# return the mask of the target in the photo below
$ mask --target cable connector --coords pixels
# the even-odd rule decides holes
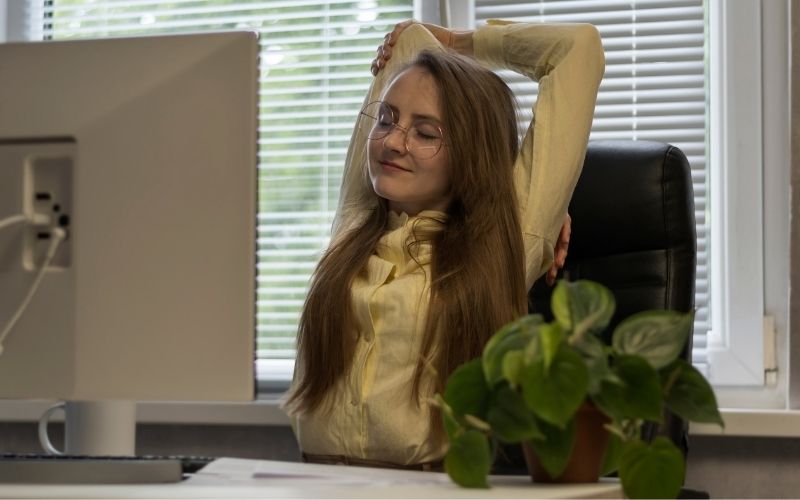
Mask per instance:
[[[53,241],[48,248],[46,255],[46,262],[49,264],[52,260],[61,243],[66,239],[68,235],[66,229],[59,227],[52,227],[51,234]]]
[[[53,219],[50,215],[38,213],[35,213],[28,217],[29,223],[35,226],[45,226],[50,227],[53,223]]]

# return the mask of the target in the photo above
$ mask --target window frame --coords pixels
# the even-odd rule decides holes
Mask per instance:
[[[710,380],[714,386],[721,408],[787,409],[788,388],[788,341],[789,253],[789,119],[786,107],[789,97],[788,85],[789,5],[787,1],[725,2],[721,0],[709,0],[711,29],[720,35],[711,39],[711,104],[710,151],[712,208],[723,223],[712,224],[712,332],[709,336]]]
[[[708,90],[710,102],[710,181],[712,214],[711,259],[712,326],[708,335],[709,380],[716,385],[753,386],[763,385],[763,342],[752,332],[763,332],[763,265],[745,265],[763,262],[763,197],[761,172],[763,168],[762,126],[763,120],[761,99],[747,99],[753,92],[762,95],[761,40],[761,19],[759,5],[753,2],[725,3],[719,0],[711,0],[710,5],[710,31],[719,35],[710,37],[710,72]]]

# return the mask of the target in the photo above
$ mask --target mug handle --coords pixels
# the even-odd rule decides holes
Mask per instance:
[[[48,454],[55,455],[63,455],[64,453],[53,446],[49,438],[48,429],[49,422],[52,414],[59,410],[64,410],[66,413],[65,402],[59,402],[49,408],[43,413],[38,422],[38,435],[41,446]]]

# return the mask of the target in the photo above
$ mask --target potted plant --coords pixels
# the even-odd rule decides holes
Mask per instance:
[[[606,345],[599,337],[613,316],[615,308],[614,296],[606,287],[592,281],[560,282],[553,291],[551,306],[555,320],[547,324],[541,315],[528,315],[501,328],[490,338],[481,356],[460,366],[449,376],[444,395],[436,396],[450,443],[444,469],[457,484],[467,487],[486,487],[496,442],[523,443],[532,462],[545,470],[533,478],[562,478],[567,470],[566,482],[596,481],[599,475],[617,471],[627,497],[667,498],[677,496],[682,485],[685,468],[683,455],[671,441],[661,436],[646,444],[640,437],[644,421],[660,423],[665,407],[687,421],[723,424],[712,389],[700,372],[678,357],[692,329],[693,315],[661,310],[638,313],[620,322],[613,332],[611,345]],[[576,461],[593,455],[597,457],[587,477],[584,469],[574,475]],[[598,440],[586,450],[572,450]]]

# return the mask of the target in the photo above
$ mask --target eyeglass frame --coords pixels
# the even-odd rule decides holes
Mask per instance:
[[[359,114],[375,121],[371,128],[367,131],[367,138],[370,140],[385,140],[393,133],[395,128],[402,130],[404,139],[403,144],[407,152],[418,159],[430,159],[435,157],[442,149],[442,147],[449,147],[450,145],[444,141],[444,132],[441,126],[435,123],[431,123],[439,130],[441,143],[436,151],[430,156],[421,158],[413,152],[418,151],[420,148],[409,148],[409,131],[415,126],[406,127],[402,126],[395,120],[396,116],[394,109],[382,100],[368,102],[359,112]],[[392,123],[390,128],[383,137],[375,138],[370,137],[371,131],[378,125],[379,121],[377,117],[372,117],[364,111],[373,104],[382,104],[389,110],[392,116]],[[429,148],[421,148],[423,149],[431,149]]]

